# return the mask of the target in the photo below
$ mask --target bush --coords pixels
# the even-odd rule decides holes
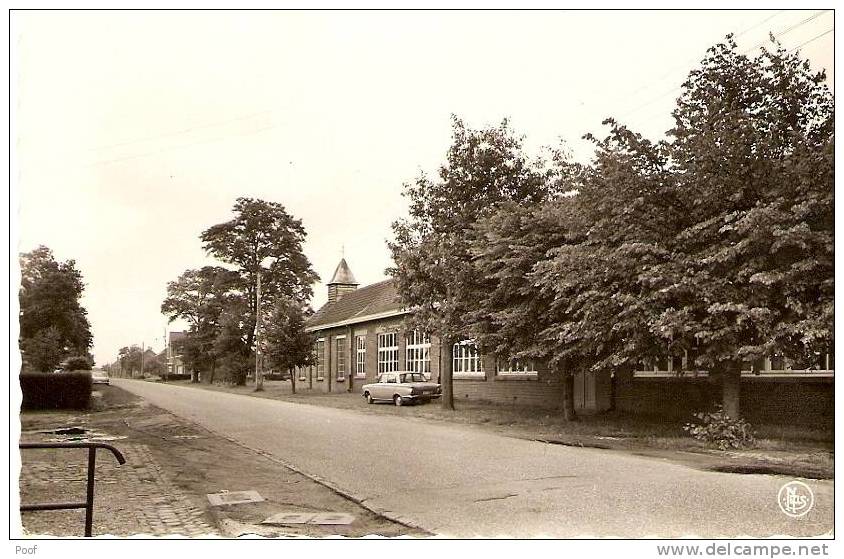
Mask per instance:
[[[701,412],[693,414],[701,423],[687,423],[683,429],[698,440],[714,446],[721,450],[726,450],[730,448],[739,449],[752,446],[755,442],[754,433],[751,424],[742,419],[734,419],[729,417],[719,405],[715,412]]]
[[[88,370],[92,370],[92,365],[90,361],[87,357],[83,356],[74,356],[67,359],[63,364],[63,369],[67,371]]]
[[[19,377],[22,394],[22,409],[58,409],[62,408],[81,409],[87,408],[90,402],[92,386],[91,372],[87,371],[53,373],[33,372],[21,373]]]

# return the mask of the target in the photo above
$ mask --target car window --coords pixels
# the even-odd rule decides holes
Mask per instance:
[[[388,375],[386,381],[388,383],[396,383],[396,376],[394,375]]]

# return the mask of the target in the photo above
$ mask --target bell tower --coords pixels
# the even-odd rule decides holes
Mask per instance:
[[[346,262],[345,258],[341,258],[341,260],[337,267],[331,280],[328,284],[328,302],[332,303],[337,301],[345,294],[356,289],[359,285]]]

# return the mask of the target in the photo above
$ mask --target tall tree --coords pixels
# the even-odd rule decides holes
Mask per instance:
[[[224,308],[243,299],[244,295],[241,289],[241,279],[239,273],[217,266],[206,266],[200,269],[186,271],[176,280],[167,284],[167,297],[162,304],[161,311],[172,321],[180,319],[188,323],[189,327],[185,339],[181,341],[183,358],[192,375],[192,381],[197,383],[199,371],[209,371],[209,379],[213,381],[216,365],[217,355],[214,342],[220,333],[220,318]]]
[[[480,130],[469,129],[457,116],[452,119],[452,144],[435,180],[422,173],[413,184],[405,184],[404,193],[410,204],[408,217],[393,223],[394,239],[389,245],[395,265],[387,271],[395,278],[398,292],[404,304],[415,309],[408,325],[437,335],[442,343],[444,366],[440,374],[443,387],[442,406],[453,410],[452,359],[452,344],[465,334],[466,317],[471,310],[473,294],[477,291],[476,279],[470,262],[469,245],[470,228],[481,217],[495,210],[498,205],[509,200],[521,203],[536,203],[547,198],[549,185],[542,160],[529,160],[523,152],[522,138],[514,134],[506,120],[499,126]]]
[[[689,367],[706,368],[723,379],[725,408],[730,415],[738,415],[740,363],[777,353],[796,362],[810,362],[832,347],[833,285],[833,103],[822,73],[811,73],[808,63],[778,47],[752,58],[740,53],[730,37],[709,50],[700,67],[691,73],[674,111],[676,124],[667,141],[653,143],[609,119],[610,135],[596,143],[596,159],[584,172],[575,196],[553,200],[522,216],[515,208],[481,221],[474,254],[481,273],[495,280],[488,296],[480,298],[476,327],[530,352],[531,344],[524,334],[536,335],[536,344],[545,344],[553,359],[578,358],[595,370],[625,367],[690,354]],[[533,302],[544,307],[534,328],[508,333],[507,322],[526,326]]]
[[[276,304],[271,314],[270,320],[266,322],[264,338],[266,349],[265,353],[272,368],[290,372],[292,392],[296,393],[296,368],[312,366],[316,363],[316,357],[314,351],[315,340],[313,335],[305,330],[306,320],[310,313],[310,308],[300,302],[293,299],[283,297],[277,299]]]
[[[88,356],[92,341],[92,337],[86,311],[79,302],[84,290],[84,285],[81,273],[76,269],[74,259],[57,263],[51,250],[43,245],[30,252],[20,255],[21,274],[20,303],[20,337],[19,342],[25,365],[42,370],[52,370],[68,355]]]
[[[669,288],[678,306],[654,324],[654,328],[675,329],[680,321],[699,346],[698,364],[723,373],[725,408],[729,415],[738,415],[740,364],[777,353],[796,362],[810,362],[833,346],[834,235],[834,98],[825,84],[824,72],[813,72],[797,51],[791,54],[776,43],[753,58],[741,53],[730,35],[725,42],[710,48],[700,67],[691,72],[675,108],[670,152],[691,225],[677,237],[677,251],[681,256],[665,264],[663,274],[683,275],[684,280]]]
[[[252,198],[238,198],[233,208],[235,217],[229,221],[212,226],[202,233],[201,238],[205,250],[220,261],[235,266],[240,278],[240,289],[246,296],[249,312],[243,331],[247,346],[252,347],[254,342],[257,273],[262,273],[262,301],[269,307],[279,294],[306,302],[312,294],[312,284],[319,280],[302,248],[306,233],[301,221],[290,215],[281,204]],[[274,259],[267,270],[262,269],[262,262],[268,258]]]

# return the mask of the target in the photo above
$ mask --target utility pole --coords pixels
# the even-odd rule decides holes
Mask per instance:
[[[263,377],[260,364],[261,355],[260,336],[261,314],[261,282],[262,270],[260,264],[257,273],[256,298],[256,314],[255,337],[255,380],[256,386],[255,391],[263,391]]]

